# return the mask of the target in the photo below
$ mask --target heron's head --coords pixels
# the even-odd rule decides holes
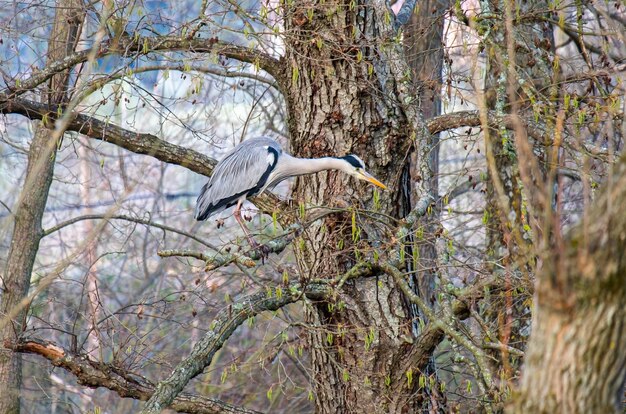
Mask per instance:
[[[364,163],[359,157],[353,154],[350,154],[340,158],[348,163],[344,171],[358,179],[362,180],[367,181],[381,188],[386,189],[387,187],[382,183],[366,171]]]

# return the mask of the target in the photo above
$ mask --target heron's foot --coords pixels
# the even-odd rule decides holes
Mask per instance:
[[[266,258],[268,258],[269,254],[271,250],[268,246],[260,244],[253,239],[255,238],[249,237],[248,241],[253,250],[255,250],[262,262],[263,265]]]
[[[271,248],[266,245],[258,245],[255,249],[259,255],[263,265],[266,258],[267,259],[268,258],[270,253],[271,253]]]

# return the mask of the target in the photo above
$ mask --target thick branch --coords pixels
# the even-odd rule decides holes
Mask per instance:
[[[16,343],[4,343],[5,347],[17,352],[37,354],[49,360],[54,366],[62,368],[75,375],[79,384],[92,388],[104,387],[115,392],[122,397],[146,401],[154,394],[154,385],[140,376],[132,373],[121,367],[96,361],[85,355],[71,352],[52,343],[35,340],[29,340]],[[181,412],[200,414],[233,413],[258,414],[258,412],[231,405],[216,399],[186,393],[182,393],[171,403],[171,409]]]
[[[190,356],[182,361],[167,379],[160,382],[154,394],[147,403],[142,413],[160,413],[163,409],[168,408],[190,380],[201,373],[211,362],[215,354],[238,327],[248,319],[264,311],[275,311],[302,298],[304,294],[299,285],[295,284],[283,290],[281,288],[271,289],[247,296],[222,310],[211,324],[210,329],[201,341],[196,344]],[[311,284],[306,287],[306,294],[318,298],[327,297],[331,289],[325,284]]]
[[[141,72],[158,71],[171,70],[169,71],[192,72],[196,72],[226,78],[244,78],[265,84],[279,90],[279,85],[272,79],[258,74],[238,71],[231,71],[214,67],[198,65],[186,63],[180,63],[176,64],[150,65],[142,66],[133,70],[132,73],[136,74]]]
[[[429,322],[405,360],[406,368],[398,371],[402,373],[411,368],[423,369],[435,350],[446,334],[452,337],[463,346],[473,353],[482,369],[486,384],[490,385],[491,380],[487,366],[481,351],[467,339],[458,333],[452,325],[452,317],[462,320],[470,316],[469,310],[471,305],[482,298],[486,290],[496,287],[498,282],[495,277],[488,278],[470,287],[453,301],[447,309],[443,308],[436,312],[432,310],[421,298],[412,291],[401,272],[391,264],[383,263],[379,265],[382,271],[392,276],[396,284],[411,302],[416,303],[428,318]]]
[[[79,133],[91,138],[111,143],[135,153],[149,155],[161,161],[182,166],[192,171],[205,176],[210,176],[217,162],[213,159],[193,150],[169,143],[152,134],[134,132],[90,116],[74,112],[66,130]],[[0,96],[0,113],[9,114],[18,114],[23,115],[32,120],[50,119],[51,115],[56,113],[56,109],[44,104],[22,99],[9,100]],[[264,211],[271,213],[281,201],[275,196],[269,193],[255,197],[252,201]]]
[[[134,132],[111,123],[106,122],[93,117],[78,113],[74,113],[71,117],[67,130],[79,133],[89,137],[114,144],[135,153],[149,155],[162,161],[172,164],[180,165],[205,176],[210,176],[216,163],[216,161],[196,151],[172,144],[151,134]],[[52,115],[56,113],[56,109],[44,104],[22,99],[8,100],[0,98],[0,112],[7,114],[12,113],[23,115],[32,120],[50,119]]]
[[[53,227],[43,231],[43,237],[47,236],[68,226],[84,220],[122,220],[140,224],[161,229],[165,231],[173,232],[192,239],[203,245],[212,249],[216,250],[218,249],[214,246],[192,234],[181,230],[177,228],[154,222],[150,220],[124,215],[94,214],[86,215],[75,217],[67,221],[60,223]]]
[[[452,129],[464,127],[477,127],[482,125],[479,110],[473,111],[461,111],[442,115],[432,118],[425,123],[431,135]],[[545,132],[540,126],[533,125],[525,120],[522,120],[529,136],[537,140],[544,140]],[[493,128],[499,128],[498,119],[495,111],[488,111],[489,126]],[[512,116],[508,115],[501,119],[507,129],[514,129],[516,125]]]
[[[174,398],[178,395],[191,379],[200,374],[211,362],[215,354],[236,329],[240,325],[247,319],[265,311],[274,311],[299,300],[304,296],[313,300],[323,300],[331,296],[335,290],[330,285],[341,285],[348,279],[371,276],[379,271],[378,266],[367,263],[359,263],[339,279],[331,281],[313,281],[303,287],[299,284],[292,284],[284,288],[279,287],[256,293],[245,297],[221,311],[211,325],[209,330],[202,340],[195,345],[190,356],[181,362],[167,379],[160,382],[154,395],[146,405],[142,413],[158,413],[165,408],[169,407]]]
[[[93,138],[110,142],[136,153],[147,154],[165,162],[184,166],[195,172],[208,176],[211,174],[216,161],[194,151],[168,143],[151,134],[137,133],[83,114],[75,113],[67,130],[80,133]],[[426,125],[429,133],[434,134],[451,129],[463,127],[476,127],[481,125],[479,111],[461,111],[435,117],[427,121]],[[9,99],[0,95],[0,112],[6,114],[14,113],[23,115],[32,120],[39,120],[56,113],[57,109],[40,103],[22,99]],[[545,132],[541,128],[525,123],[529,136],[542,141]],[[513,128],[513,120],[507,116],[502,120],[508,128]],[[490,112],[489,117],[492,122],[491,126],[496,127],[496,114]]]
[[[430,322],[412,347],[411,351],[407,357],[407,369],[410,367],[421,369],[425,367],[437,347],[444,338],[445,333],[439,322],[443,316],[436,312],[436,320]],[[498,282],[496,278],[489,278],[469,288],[455,300],[451,303],[451,314],[460,320],[466,320],[470,315],[469,309],[472,305],[483,298],[486,290],[498,287]],[[400,370],[400,372],[406,372],[406,370]]]

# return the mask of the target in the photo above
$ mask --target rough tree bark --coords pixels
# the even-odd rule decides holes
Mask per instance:
[[[588,221],[581,224],[563,239],[558,232],[559,224],[554,222],[552,237],[543,254],[543,266],[539,273],[536,284],[531,338],[526,354],[524,372],[519,394],[508,410],[512,413],[621,413],[624,383],[626,379],[626,333],[624,329],[626,322],[626,253],[626,168],[626,159],[622,158],[600,198],[591,208]]]
[[[24,301],[28,293],[32,270],[42,234],[41,222],[53,174],[57,144],[50,126],[37,121],[28,156],[28,163],[24,186],[14,213],[14,227],[6,267],[2,276],[3,292],[0,303],[0,343],[14,342],[25,328],[28,306]],[[71,0],[59,3],[54,24],[50,39],[47,57],[49,61],[59,60],[73,51],[83,19],[82,1]],[[0,413],[20,413],[21,364],[21,355],[0,346]],[[59,105],[65,103],[69,69],[54,76],[43,93],[42,100],[50,105]]]
[[[383,256],[403,249],[395,240],[396,223],[387,222],[387,217],[400,218],[411,208],[409,193],[398,191],[413,147],[424,144],[416,95],[409,93],[410,79],[396,32],[392,30],[393,17],[385,1],[359,2],[328,1],[324,2],[303,1],[285,3],[285,56],[275,70],[286,67],[286,73],[274,72],[284,91],[290,114],[291,151],[301,157],[355,152],[363,157],[369,169],[392,189],[375,201],[371,188],[332,172],[299,179],[294,196],[310,205],[356,207],[355,211],[337,212],[318,225],[306,230],[296,253],[305,286],[310,278],[336,277],[362,258],[374,260],[373,248]],[[624,265],[621,261],[626,230],[622,215],[625,197],[624,171],[618,171],[620,179],[596,215],[613,210],[613,219],[582,230],[564,243],[555,238],[556,258],[553,263],[547,260],[539,287],[547,289],[538,296],[539,315],[535,321],[535,342],[529,351],[529,370],[516,407],[527,412],[549,412],[563,403],[575,408],[612,407],[624,375],[624,357],[612,355],[608,350],[624,346],[621,329],[623,323]],[[308,317],[313,325],[310,345],[317,410],[322,413],[352,412],[395,413],[412,411],[416,406],[415,379],[411,385],[409,371],[416,377],[444,333],[440,325],[428,329],[411,345],[411,323],[402,296],[391,277],[381,276],[346,282],[335,301],[322,297],[309,297]],[[16,230],[13,240],[28,249],[12,249],[11,255],[23,279],[11,279],[15,273],[6,271],[3,309],[13,309],[4,300],[25,296],[41,230],[41,215],[52,174],[53,158],[32,150],[29,171],[37,165],[46,165],[47,177],[36,193],[29,178],[16,217]],[[154,137],[119,134],[117,143],[171,162],[169,150],[156,151]],[[569,372],[588,376],[594,395],[585,397],[581,404],[568,389]],[[591,334],[578,332],[585,316],[599,320]],[[25,309],[10,331],[3,339],[15,339],[25,315]],[[199,359],[193,361],[196,375],[207,365]],[[43,148],[49,133],[32,143]],[[22,235],[37,234],[29,243],[19,241]],[[604,274],[592,263],[610,264]],[[19,251],[28,253],[30,260],[18,261]],[[178,392],[187,382],[169,383]],[[194,168],[211,170],[208,166],[189,162]],[[543,375],[542,363],[555,369]],[[569,365],[563,366],[559,357],[568,356]],[[552,342],[540,339],[543,333],[551,335]],[[571,341],[575,334],[583,337],[584,341]],[[547,383],[545,395],[536,392]],[[430,344],[426,350],[419,347],[424,341]],[[167,403],[151,407],[159,411]],[[417,199],[425,193],[419,186]],[[608,300],[597,300],[602,293]],[[29,202],[28,195],[38,198]]]
[[[415,104],[402,90],[410,83],[410,73],[390,23],[393,17],[385,2],[349,2],[333,1],[322,3],[307,1],[298,3],[286,11],[286,60],[292,69],[292,82],[284,88],[290,115],[289,126],[292,153],[302,157],[315,157],[333,154],[355,153],[363,158],[370,171],[388,185],[392,191],[382,193],[376,206],[370,187],[352,182],[343,174],[325,173],[298,179],[293,197],[309,204],[375,210],[393,217],[400,217],[402,206],[410,202],[398,187],[408,162],[409,149],[418,127],[418,114]],[[389,277],[348,283],[336,301],[342,303],[341,312],[334,312],[327,302],[313,304],[308,316],[311,325],[309,349],[312,359],[316,409],[320,413],[356,412],[399,413],[412,407],[413,387],[407,384],[405,376],[395,376],[394,372],[410,347],[411,323],[401,295]],[[360,213],[355,212],[355,225],[351,224],[351,214],[338,213],[303,232],[304,246],[296,252],[302,278],[338,275],[357,261],[352,247],[371,257],[370,247],[381,251],[387,248],[378,241],[389,239],[385,223],[377,224],[360,219]],[[362,227],[360,237],[354,237],[354,226]]]

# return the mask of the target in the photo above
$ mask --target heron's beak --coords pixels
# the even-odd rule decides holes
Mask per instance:
[[[370,174],[365,171],[361,171],[362,179],[367,181],[383,189],[387,189],[386,185],[385,185],[378,180]]]

